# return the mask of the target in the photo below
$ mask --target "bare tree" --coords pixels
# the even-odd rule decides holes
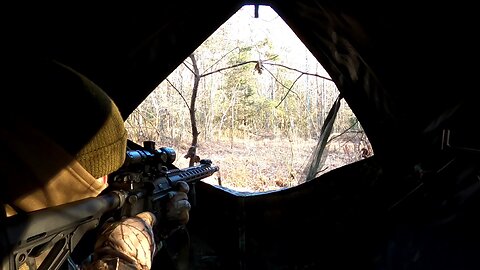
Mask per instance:
[[[269,62],[276,58],[276,56],[265,60],[250,60],[237,63],[211,71],[202,74],[199,69],[197,59],[194,53],[189,56],[191,63],[184,62],[183,65],[193,74],[193,84],[190,100],[189,104],[181,91],[172,83],[167,78],[167,81],[176,91],[181,97],[189,111],[192,139],[190,147],[184,157],[189,159],[189,165],[192,166],[200,160],[196,152],[198,144],[198,137],[200,133],[197,126],[196,111],[196,104],[199,88],[200,80],[205,77],[227,70],[238,68],[249,64],[254,65],[253,70],[261,75],[264,70],[268,72],[277,83],[287,90],[287,91],[282,97],[280,101],[276,106],[277,107],[283,102],[290,93],[295,94],[298,98],[298,94],[292,90],[296,82],[304,75],[318,77],[325,80],[330,80],[329,78],[316,74],[306,72],[280,64]],[[290,86],[287,86],[270,71],[265,65],[275,66],[299,73],[298,77],[292,82]],[[231,132],[230,136],[233,140],[234,132],[235,104],[235,94],[232,94],[230,105],[229,108],[231,112],[231,124],[230,126]],[[290,115],[288,119],[289,124],[287,126],[289,130],[295,129],[293,119]],[[225,55],[206,70],[210,70],[215,65],[219,63],[219,61],[227,56]],[[226,110],[222,116],[222,124],[226,115]],[[230,50],[227,54],[231,53],[235,50]]]
[[[194,53],[189,56],[192,62],[192,66],[193,70],[191,70],[194,76],[194,81],[190,103],[189,111],[191,123],[192,139],[191,146],[187,153],[184,157],[190,159],[189,166],[193,166],[195,162],[199,162],[199,158],[196,154],[196,150],[198,142],[198,138],[199,134],[197,127],[196,118],[195,114],[196,110],[195,108],[198,90],[199,83],[200,81],[201,75],[198,68],[196,59]]]

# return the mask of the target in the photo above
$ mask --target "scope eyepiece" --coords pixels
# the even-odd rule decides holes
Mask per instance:
[[[162,161],[163,162],[166,164],[173,164],[173,163],[176,159],[176,153],[174,149],[170,147],[163,147],[157,150],[157,151],[159,154]]]

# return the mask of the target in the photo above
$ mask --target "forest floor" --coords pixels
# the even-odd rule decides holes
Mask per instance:
[[[305,181],[305,169],[309,164],[311,154],[317,143],[315,140],[302,140],[274,139],[249,140],[236,139],[232,141],[227,139],[198,144],[197,155],[203,159],[210,159],[214,164],[220,166],[220,171],[202,181],[215,185],[219,185],[236,191],[257,192],[270,191],[295,186]],[[352,141],[342,141],[338,140],[329,144],[329,152],[321,174],[343,165],[348,164],[360,159],[359,147]],[[188,160],[183,157],[187,152],[189,146],[186,142],[173,146],[177,154],[177,160],[174,164],[180,168],[188,167]]]

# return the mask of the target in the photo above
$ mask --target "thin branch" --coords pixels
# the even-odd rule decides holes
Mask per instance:
[[[240,48],[238,47],[236,47],[234,48],[225,54],[219,59],[209,67],[204,71],[206,71],[210,69],[214,66],[216,65],[224,58],[229,54],[235,50]]]
[[[324,76],[319,75],[314,73],[310,73],[306,72],[293,68],[280,64],[274,63],[262,63],[265,65],[269,65],[282,67],[287,69],[301,73],[305,75],[313,76],[317,77],[330,81],[332,81],[333,80],[329,78]]]
[[[278,57],[276,56],[272,57],[274,58],[264,60],[252,60],[239,63],[226,67],[218,69],[217,70],[202,74],[200,77],[205,77],[209,75],[229,69],[234,68],[248,64],[255,64],[259,62],[260,61],[262,64],[267,61],[273,60]]]
[[[196,75],[195,72],[191,69],[192,68],[188,66],[185,62],[184,60],[183,64],[186,68],[194,74]]]
[[[292,89],[295,84],[303,75],[303,73],[300,74],[295,80],[290,87],[285,86],[285,85],[276,78],[269,70],[265,68],[274,78],[277,82],[285,88],[287,89],[287,93],[283,96],[279,102],[275,107],[276,108],[278,108],[282,102],[283,102],[290,92],[294,93],[297,97],[298,98],[300,98],[297,93],[295,93]]]
[[[167,79],[166,80],[169,84],[169,85],[173,87],[175,91],[178,91],[176,92],[180,95],[188,109],[190,112],[190,107],[188,103],[180,91]]]
[[[339,137],[343,135],[351,129],[358,123],[358,118],[352,125],[343,131],[343,132],[336,136],[331,138],[327,143],[329,143]]]
[[[264,65],[269,65],[282,67],[293,71],[299,72],[300,74],[292,84],[290,87],[287,87],[276,78],[269,70],[265,68],[272,76],[277,82],[285,88],[288,89],[287,93],[283,96],[279,103],[274,108],[278,108],[280,105],[288,95],[291,92],[298,96],[299,95],[292,91],[292,89],[296,82],[304,75],[306,75],[318,77],[327,80],[332,81],[331,79],[314,73],[310,73],[301,71],[297,69],[286,66],[281,64],[271,63],[261,63]]]
[[[218,69],[214,71],[213,71],[200,75],[200,77],[205,77],[209,75],[229,69],[234,68],[248,64],[255,63],[259,62],[257,61],[256,61],[250,60],[252,61],[248,61],[240,63],[226,67]]]
[[[280,84],[281,86],[293,93],[300,99],[300,98],[297,93],[290,89],[292,88],[290,87],[285,86],[282,82],[278,80],[276,76],[268,69],[264,67],[265,70],[274,78],[276,82]],[[298,78],[297,79],[298,81]]]

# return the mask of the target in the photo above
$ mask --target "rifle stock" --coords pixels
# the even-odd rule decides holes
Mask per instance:
[[[212,175],[219,170],[219,166],[214,166],[210,160],[201,160],[199,165],[181,169],[173,165],[175,158],[175,151],[170,148],[162,148],[158,150],[152,147],[144,149],[128,151],[124,165],[118,170],[108,176],[108,187],[99,196],[23,214],[19,214],[5,219],[7,221],[1,225],[2,233],[1,238],[2,266],[1,270],[14,270],[31,258],[37,257],[44,250],[51,249],[38,269],[59,270],[85,234],[85,233],[98,227],[101,223],[110,218],[118,219],[135,215],[144,211],[150,211],[162,218],[163,206],[169,192],[175,190],[176,182],[183,181],[190,185],[189,197],[195,199],[195,183]]]
[[[42,252],[50,251],[38,269],[59,269],[86,232],[97,227],[102,216],[108,212],[122,207],[125,201],[127,194],[122,191],[105,194],[97,197],[84,199],[66,204],[39,210],[23,214],[19,214],[6,218],[2,226],[2,237],[1,241],[2,251],[2,270],[6,270],[17,269],[30,258],[40,256]]]

